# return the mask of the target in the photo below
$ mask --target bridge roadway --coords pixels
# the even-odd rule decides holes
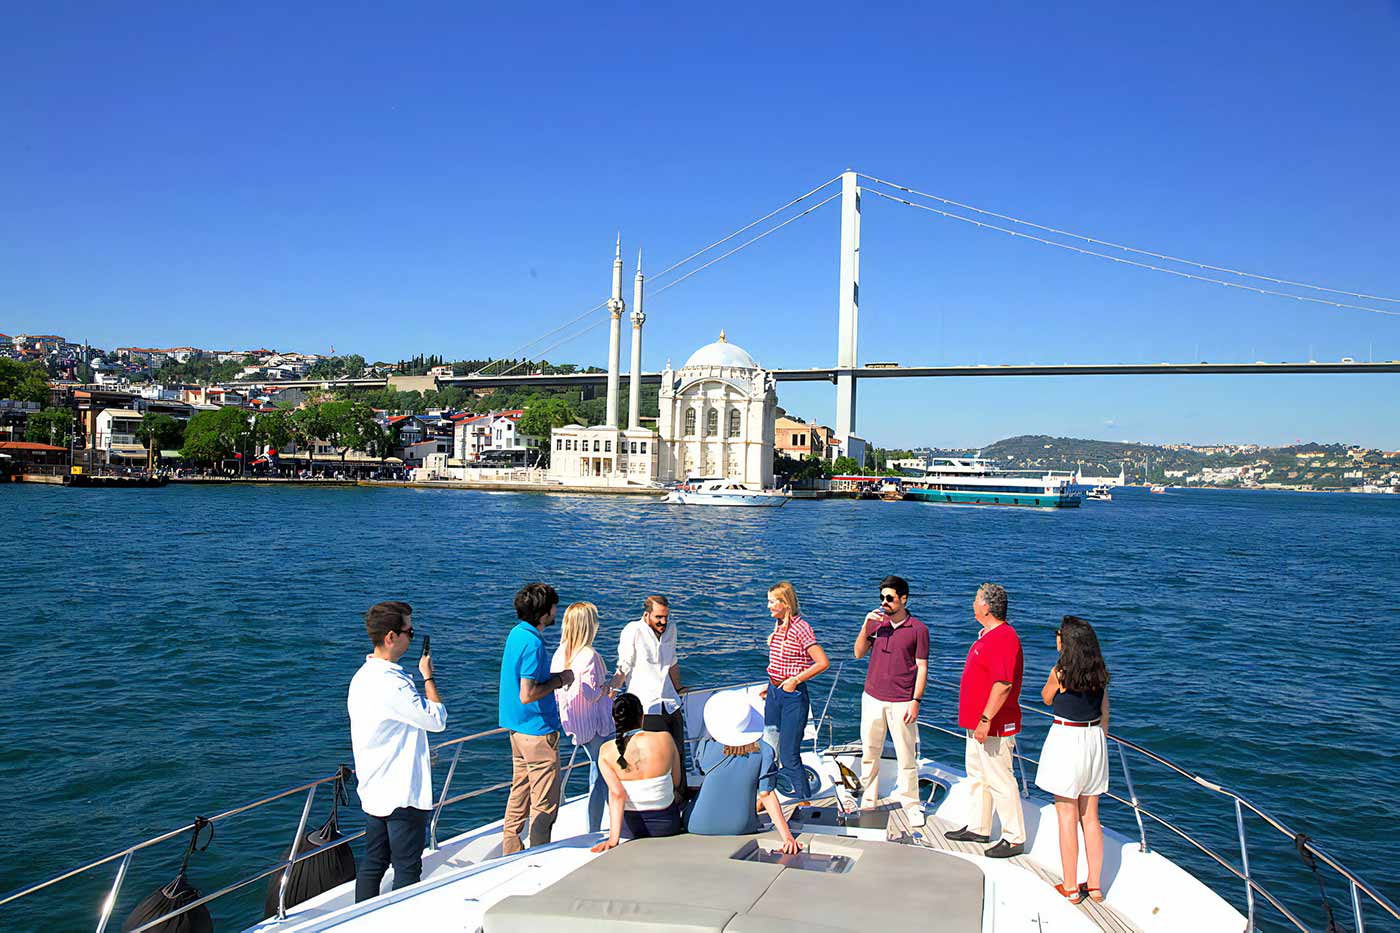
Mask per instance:
[[[1400,373],[1400,360],[1378,362],[1219,363],[1095,364],[1022,364],[939,366],[867,366],[846,370],[836,368],[780,369],[770,371],[778,382],[836,382],[838,374],[848,372],[856,379],[1037,376],[1206,375],[1352,374]],[[607,372],[540,375],[526,374],[440,377],[437,384],[477,388],[493,388],[526,385],[564,387],[606,385]],[[281,381],[261,383],[269,387],[308,388],[385,388],[390,381],[384,377],[350,379]],[[658,384],[660,373],[642,373],[642,384]],[[621,377],[625,383],[629,376],[624,372]]]

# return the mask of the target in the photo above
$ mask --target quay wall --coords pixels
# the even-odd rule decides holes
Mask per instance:
[[[647,487],[612,487],[521,482],[487,482],[459,480],[390,481],[386,480],[359,480],[358,485],[365,486],[408,488],[430,488],[487,491],[585,494],[638,496],[659,498],[666,494],[666,490]]]

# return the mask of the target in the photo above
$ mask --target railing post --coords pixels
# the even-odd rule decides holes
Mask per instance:
[[[128,868],[133,856],[132,852],[128,851],[123,857],[118,867],[112,888],[104,902],[97,927],[95,933],[104,933],[116,904],[120,890],[123,884]]]
[[[1355,928],[1355,933],[1365,933],[1365,925],[1363,916],[1359,890],[1355,880],[1353,878],[1350,882],[1350,890],[1353,909]]]
[[[1120,761],[1124,775],[1125,782],[1133,809],[1140,836],[1140,851],[1145,853],[1149,851],[1148,845],[1146,841],[1145,830],[1139,807],[1139,800],[1134,787],[1130,771],[1122,744],[1117,743]]]
[[[813,754],[820,753],[819,742],[819,733],[823,723],[827,722],[827,712],[835,690],[839,682],[844,667],[845,661],[841,661],[837,667],[821,713],[814,731]],[[830,738],[834,733],[829,729],[829,744],[833,744]]]
[[[1252,933],[1256,929],[1255,920],[1255,903],[1242,810],[1240,800],[1236,796],[1234,803],[1240,847],[1243,873],[1246,887],[1247,921],[1246,933]]]
[[[430,823],[429,836],[429,851],[435,851],[438,847],[437,830],[440,817],[463,748],[466,743],[462,742],[456,746],[455,753],[444,781],[439,799],[434,809]]]
[[[573,767],[579,747],[576,743],[573,746],[570,757],[564,772],[560,795],[561,799],[566,799],[568,784],[573,772]]]
[[[293,865],[305,833],[305,829],[316,793],[317,785],[313,785],[308,792],[288,860],[279,880],[277,920],[286,920],[285,895]]]
[[[1028,798],[1029,795],[1024,766],[1024,758],[1017,752],[1012,754],[1018,767],[1020,777],[1021,793],[1022,798]]]

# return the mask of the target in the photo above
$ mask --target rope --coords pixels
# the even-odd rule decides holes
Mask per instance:
[[[1400,302],[1400,298],[1394,298],[1342,290],[1219,266],[1124,245],[1036,223],[972,206],[860,173],[861,177],[873,182],[937,201],[951,206],[1025,226],[1103,246],[1167,261],[1193,266],[1197,268],[1265,281],[1276,284],[1344,295],[1360,299],[1388,302]]]
[[[1325,305],[1332,307],[1400,317],[1400,312],[1347,304],[1314,297],[1298,295],[1207,277],[1102,253],[1028,234],[987,223],[894,196],[872,188],[865,188],[865,192],[895,202],[979,227],[1004,233],[1061,249],[1153,271],[1161,272],[1183,278],[1266,295]]]
[[[213,822],[203,816],[197,816],[194,821],[192,829],[192,834],[183,857],[179,875],[185,875],[191,857],[196,851],[201,852],[206,851],[213,840],[215,832]],[[206,827],[209,831],[209,835],[203,846],[199,846],[200,834]]]
[[[823,189],[840,180],[841,175],[834,177],[738,229],[718,240],[713,242],[665,268],[660,272],[650,276],[653,282],[697,258],[707,252],[727,242],[769,219],[792,207]],[[608,302],[604,301],[567,322],[536,338],[512,353],[511,358],[521,353],[525,350],[551,336],[576,324],[594,313],[607,307]],[[600,325],[601,321],[570,337],[552,344],[539,352],[541,357],[555,347],[585,334]],[[653,297],[673,285],[719,260],[714,261],[653,292]],[[509,369],[496,375],[508,375],[528,361],[523,360]],[[483,375],[496,361],[492,361],[472,375]],[[737,251],[737,249],[718,258],[723,259]],[[785,223],[771,229],[776,230],[788,222]]]
[[[1294,839],[1294,844],[1300,858],[1306,866],[1310,868],[1318,885],[1320,900],[1327,919],[1326,933],[1343,933],[1336,921],[1326,892],[1324,880],[1318,871],[1316,860],[1309,849],[1310,837],[1300,832]]]

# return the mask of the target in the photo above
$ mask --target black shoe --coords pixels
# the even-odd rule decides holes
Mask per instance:
[[[967,842],[986,843],[990,841],[989,836],[972,832],[965,825],[962,829],[944,832],[945,838],[952,841]]]
[[[1010,858],[1024,854],[1024,844],[1013,844],[1002,838],[994,845],[985,850],[984,855],[991,858]]]

